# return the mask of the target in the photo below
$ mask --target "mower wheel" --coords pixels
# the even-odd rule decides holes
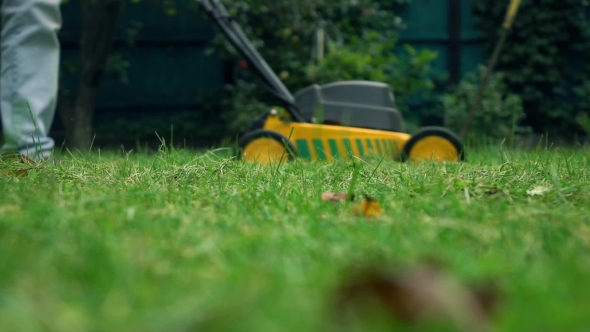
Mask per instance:
[[[402,161],[409,161],[432,160],[441,162],[450,161],[464,161],[464,147],[459,137],[449,130],[441,127],[424,127],[414,134],[410,138],[404,146],[402,153]]]
[[[238,158],[249,161],[254,161],[266,164],[272,161],[291,161],[296,155],[296,151],[293,145],[288,140],[288,139],[279,133],[270,130],[258,129],[248,133],[241,138],[238,143]]]

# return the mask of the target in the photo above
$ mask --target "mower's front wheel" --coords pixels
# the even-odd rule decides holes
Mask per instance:
[[[404,146],[402,153],[402,161],[413,161],[432,160],[441,162],[450,161],[464,161],[464,147],[459,137],[449,130],[441,127],[424,127],[414,134],[410,138]]]
[[[286,161],[292,160],[296,155],[296,151],[293,145],[289,142],[287,138],[281,134],[270,130],[259,129],[248,133],[241,138],[238,143],[238,158],[244,160],[266,164],[271,162]]]

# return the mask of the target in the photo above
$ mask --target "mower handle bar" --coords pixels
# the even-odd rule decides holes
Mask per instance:
[[[308,122],[302,117],[294,103],[295,99],[273,70],[255,48],[243,31],[239,25],[229,13],[220,0],[199,0],[199,2],[207,14],[223,33],[230,42],[254,69],[261,79],[266,88],[284,103],[287,110],[295,121],[300,122]]]

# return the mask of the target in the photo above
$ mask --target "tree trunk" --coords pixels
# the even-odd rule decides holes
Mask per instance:
[[[80,81],[74,105],[68,104],[67,100],[62,100],[60,110],[66,131],[66,140],[68,148],[75,150],[88,150],[91,146],[93,138],[92,123],[98,90],[102,74],[116,35],[116,29],[122,8],[122,0],[81,0],[82,13],[82,34],[80,43],[81,63]],[[59,98],[67,98],[61,94]]]
[[[96,98],[98,87],[89,86],[85,84],[80,84],[73,112],[73,125],[69,131],[70,138],[69,139],[71,149],[88,150],[91,146],[93,137],[92,126],[92,122]]]

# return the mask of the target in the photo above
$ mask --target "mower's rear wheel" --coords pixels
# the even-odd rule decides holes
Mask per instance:
[[[248,133],[241,138],[238,143],[238,158],[244,160],[266,164],[273,162],[286,161],[292,160],[296,155],[296,151],[293,145],[288,140],[288,139],[279,133],[272,131],[262,129],[258,129]]]
[[[402,154],[402,161],[417,161],[432,160],[440,162],[451,161],[464,161],[464,148],[460,139],[452,132],[446,128],[438,127],[424,127],[414,134],[410,138],[405,145]]]

